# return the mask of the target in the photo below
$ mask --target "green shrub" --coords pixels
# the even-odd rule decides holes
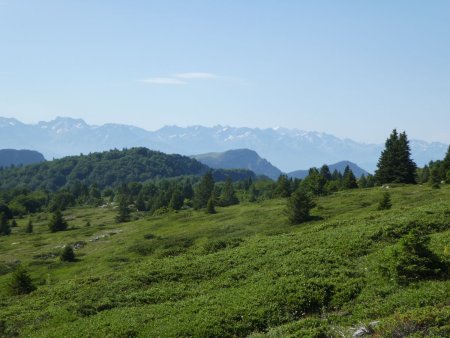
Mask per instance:
[[[68,246],[65,246],[61,253],[60,258],[63,261],[70,262],[74,262],[75,260],[75,254],[71,246],[70,245],[66,245]]]
[[[23,267],[19,265],[14,272],[10,281],[8,285],[10,295],[19,295],[26,294],[30,293],[36,289],[32,282],[32,280],[28,272]]]

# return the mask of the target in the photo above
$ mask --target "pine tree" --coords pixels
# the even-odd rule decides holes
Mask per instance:
[[[214,214],[216,213],[214,201],[213,197],[210,197],[208,200],[206,208],[206,213],[210,214]]]
[[[385,148],[382,152],[377,166],[378,168],[375,175],[376,179],[379,184],[390,183],[416,183],[416,164],[411,160],[409,143],[405,131],[399,135],[398,134],[395,128],[390,136],[386,141]]]
[[[439,189],[441,180],[439,175],[438,168],[434,167],[431,170],[430,174],[429,183],[433,189]]]
[[[225,183],[220,200],[220,205],[223,206],[227,206],[236,204],[240,203],[236,196],[234,190],[232,181],[230,177],[228,177]]]
[[[345,189],[353,189],[358,187],[357,180],[356,182],[356,178],[353,173],[349,166],[347,165],[344,170],[344,172],[342,180],[342,188]]]
[[[64,219],[62,214],[60,210],[57,210],[53,213],[52,218],[49,224],[49,230],[52,232],[62,231],[67,229],[68,224],[67,223]]]
[[[10,281],[8,285],[9,293],[12,295],[18,295],[27,294],[35,290],[37,288],[33,284],[31,278],[29,274],[22,266],[18,266],[14,272]]]
[[[214,190],[214,181],[212,173],[212,171],[208,171],[202,178],[195,190],[194,197],[194,207],[197,209],[204,208],[207,204]]]
[[[430,177],[430,170],[428,166],[426,165],[425,165],[421,172],[420,179],[420,183],[427,183],[429,181]]]
[[[378,210],[387,210],[391,208],[392,206],[390,194],[388,191],[385,191],[378,205]]]
[[[11,228],[7,217],[5,213],[4,212],[0,212],[0,235],[10,235],[11,231]]]
[[[169,208],[173,210],[179,210],[182,208],[184,200],[182,193],[178,187],[173,190],[169,204]]]
[[[332,175],[329,169],[328,165],[324,164],[321,168],[320,170],[320,174],[326,182],[332,180]]]
[[[75,254],[71,246],[69,245],[66,245],[61,253],[60,258],[63,261],[70,262],[74,262],[75,260]]]
[[[120,195],[119,197],[118,214],[117,214],[115,219],[117,223],[121,223],[130,221],[130,211],[128,205],[128,197],[125,195]]]
[[[364,174],[360,177],[360,178],[357,183],[358,183],[358,187],[361,188],[366,188],[367,186],[367,180]]]
[[[291,182],[288,177],[287,175],[281,174],[278,179],[276,184],[275,191],[276,196],[285,198],[290,196],[291,194]]]
[[[33,233],[33,224],[31,219],[29,219],[26,227],[25,230],[26,233]]]
[[[307,221],[310,217],[310,211],[315,205],[310,196],[302,189],[297,189],[291,196],[288,200],[287,207],[286,211],[288,219],[291,224],[298,224]]]

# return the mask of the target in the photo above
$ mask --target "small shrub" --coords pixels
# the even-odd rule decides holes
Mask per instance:
[[[390,194],[387,190],[386,192],[384,192],[382,197],[380,201],[379,202],[378,207],[377,209],[381,211],[382,210],[387,210],[391,209],[392,206]]]
[[[75,255],[73,250],[71,246],[67,245],[63,250],[61,253],[60,257],[61,261],[72,262],[76,261],[75,260]]]
[[[10,295],[19,295],[26,294],[30,293],[36,289],[32,282],[32,280],[28,272],[22,266],[18,266],[14,272],[11,279],[10,283],[8,285]]]
[[[31,219],[30,218],[25,229],[25,233],[33,233],[33,224]]]

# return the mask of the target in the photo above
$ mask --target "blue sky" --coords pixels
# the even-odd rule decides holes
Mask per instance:
[[[217,124],[254,127],[285,127],[321,131],[366,142],[383,142],[394,127],[407,131],[408,137],[450,143],[450,1],[325,1],[247,0],[211,1],[67,0],[0,0],[0,116],[14,117],[25,122],[35,122],[61,116],[81,117],[89,123],[100,124],[110,122],[131,124],[152,130],[168,124],[184,126],[198,124],[209,126]]]

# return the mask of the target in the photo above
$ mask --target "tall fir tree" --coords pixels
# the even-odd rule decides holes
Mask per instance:
[[[0,212],[0,235],[10,235],[11,231],[11,227],[9,223],[8,219],[5,213],[4,212]]]
[[[409,144],[405,131],[399,135],[395,128],[390,136],[386,141],[385,148],[382,152],[378,163],[375,175],[376,180],[379,184],[392,183],[416,183],[416,171],[417,167],[410,157],[411,157]]]
[[[49,230],[52,232],[62,231],[67,229],[68,224],[67,223],[64,219],[62,214],[60,210],[57,210],[53,213],[52,218],[49,224]]]
[[[124,195],[120,195],[119,198],[118,212],[115,219],[117,223],[121,223],[130,221],[130,211],[128,205],[128,196]]]
[[[202,178],[195,190],[194,197],[194,208],[198,209],[206,207],[206,206],[214,191],[214,185],[215,183],[213,178],[212,171],[208,171]]]
[[[342,188],[345,189],[351,189],[358,188],[358,184],[357,183],[356,178],[353,173],[349,166],[347,165],[344,170],[344,172],[342,180]]]
[[[315,205],[309,194],[304,191],[305,190],[300,188],[295,191],[288,200],[287,205],[286,212],[289,222],[294,225],[304,222],[310,219],[310,211]]]
[[[230,177],[227,177],[220,199],[220,205],[223,206],[227,206],[232,205],[240,203],[239,202],[238,198],[236,197],[232,181]]]

